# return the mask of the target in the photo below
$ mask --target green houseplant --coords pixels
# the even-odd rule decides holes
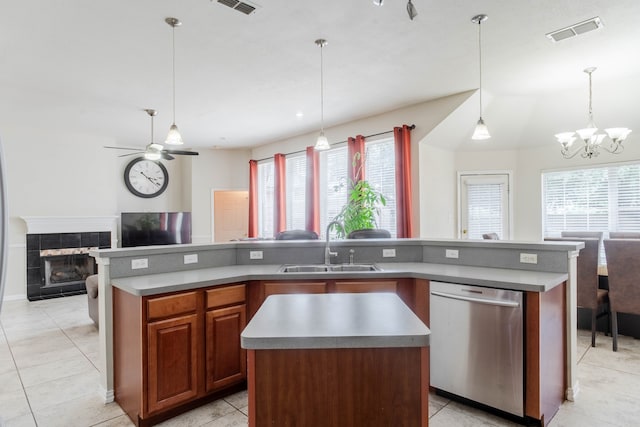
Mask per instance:
[[[377,220],[380,215],[381,207],[386,205],[386,198],[366,180],[361,180],[357,179],[356,181],[350,180],[350,184],[348,194],[348,201],[334,219],[341,224],[335,226],[338,238],[346,238],[353,231],[357,230],[377,228]],[[355,153],[353,161],[354,168],[360,158],[360,153]],[[359,168],[355,176],[359,177],[363,164],[360,164]]]

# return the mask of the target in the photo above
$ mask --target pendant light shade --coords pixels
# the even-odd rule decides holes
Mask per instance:
[[[474,16],[471,20],[473,23],[478,24],[478,35],[479,69],[479,107],[480,115],[473,134],[472,137],[473,140],[485,140],[490,138],[491,136],[487,127],[482,117],[482,58],[481,27],[482,22],[486,21],[489,16],[482,14]]]
[[[326,46],[327,42],[325,39],[316,39],[315,43],[320,49],[320,94],[321,126],[320,133],[314,146],[315,150],[328,150],[330,147],[328,140],[324,134],[324,113],[323,84],[323,47]]]
[[[166,139],[165,143],[169,145],[183,145],[184,143],[181,136],[177,126],[175,123],[175,106],[176,102],[175,89],[175,28],[183,23],[176,18],[169,17],[165,19],[165,22],[172,27],[172,62],[173,66],[172,71],[173,101],[173,123],[170,128]]]

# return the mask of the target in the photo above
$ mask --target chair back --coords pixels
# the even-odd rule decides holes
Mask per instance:
[[[349,233],[347,237],[349,239],[359,239],[380,238],[390,238],[391,236],[389,231],[384,229],[362,229],[360,230],[355,230]]]
[[[486,233],[482,235],[483,239],[488,240],[499,240],[499,237],[497,233],[491,232],[493,233]]]
[[[604,242],[607,264],[609,288],[609,295],[611,311],[640,315],[640,239],[605,239]]]
[[[585,308],[596,309],[598,305],[597,299],[598,287],[598,264],[599,238],[593,238],[560,237],[562,238],[545,238],[545,241],[579,241],[584,242],[585,246],[579,253],[577,260],[577,306]]]
[[[609,238],[612,239],[640,239],[640,232],[609,232]]]
[[[562,231],[561,234],[562,237],[567,237],[590,238],[599,238],[599,249],[603,248],[603,241],[604,233],[601,231]],[[601,264],[604,264],[604,260],[603,258]]]
[[[307,230],[287,230],[279,232],[276,236],[276,240],[318,240],[318,235],[316,232]]]

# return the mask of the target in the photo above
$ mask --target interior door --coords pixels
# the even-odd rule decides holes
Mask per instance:
[[[249,210],[248,191],[214,191],[213,200],[213,208],[214,216],[213,220],[214,242],[225,242],[236,239],[247,237],[248,233],[248,216]]]
[[[472,174],[462,173],[459,176],[459,211],[460,215],[459,238],[466,239],[483,239],[482,235],[486,233],[495,233],[503,240],[510,239],[511,217],[510,184],[510,173],[492,173],[488,174],[476,173]]]

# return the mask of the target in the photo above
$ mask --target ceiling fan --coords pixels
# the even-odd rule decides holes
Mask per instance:
[[[124,154],[117,157],[123,157],[140,154],[143,154],[146,159],[151,160],[160,160],[161,158],[167,160],[173,160],[175,155],[189,155],[194,156],[199,154],[199,152],[183,150],[165,149],[162,144],[154,143],[153,138],[153,133],[154,129],[153,118],[157,115],[157,111],[153,109],[145,109],[144,111],[151,117],[151,142],[142,150],[139,148],[117,147],[113,146],[105,146],[104,148],[125,150],[134,151],[133,153]]]

